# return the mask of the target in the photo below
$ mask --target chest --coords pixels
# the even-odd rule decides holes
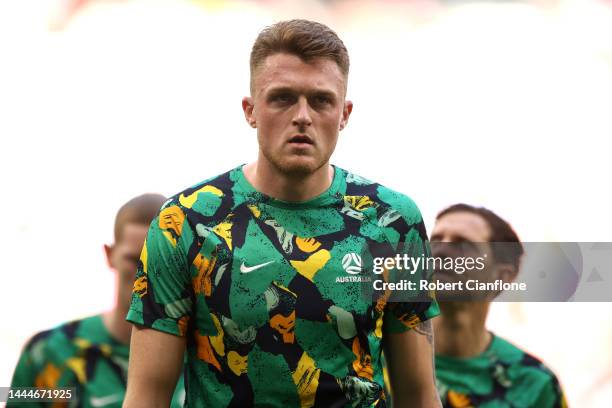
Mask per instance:
[[[384,239],[379,230],[369,223],[367,217],[351,217],[333,209],[310,211],[270,210],[251,205],[233,213],[215,225],[195,227],[202,239],[192,272],[194,291],[205,302],[204,313],[217,313],[231,318],[241,330],[269,325],[282,329],[295,326],[296,321],[340,322],[340,327],[353,326],[356,318],[369,326],[374,317],[370,312],[372,301],[368,297],[369,271],[364,270],[363,259],[373,242]]]

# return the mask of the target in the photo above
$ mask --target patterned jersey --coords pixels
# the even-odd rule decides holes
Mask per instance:
[[[381,340],[385,331],[401,332],[440,313],[437,304],[431,297],[419,302],[392,303],[384,296],[375,302],[362,295],[362,284],[345,278],[354,275],[369,244],[387,245],[393,249],[405,242],[428,248],[426,234],[419,210],[409,198],[336,167],[330,189],[314,199],[299,203],[280,201],[257,192],[244,177],[241,166],[186,190],[167,201],[150,227],[135,282],[132,303],[127,319],[134,323],[187,338],[186,402],[189,407],[298,407],[385,406],[384,382],[380,365]]]
[[[12,380],[11,387],[38,387],[43,388],[74,387],[76,398],[70,402],[53,403],[43,402],[38,404],[22,402],[9,402],[6,407],[33,407],[37,405],[47,407],[73,407],[120,408],[125,394],[129,351],[129,346],[119,342],[112,338],[103,323],[101,314],[91,317],[66,323],[54,329],[36,334],[26,345],[21,355]],[[184,388],[181,380],[173,398],[172,407],[182,407],[184,399]]]
[[[501,338],[494,336],[488,349],[476,357],[464,359],[436,355],[436,373],[438,390],[445,408],[467,408],[471,407],[488,408],[558,408],[566,408],[567,404],[557,378],[542,362]]]

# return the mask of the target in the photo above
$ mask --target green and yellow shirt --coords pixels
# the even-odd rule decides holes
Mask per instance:
[[[301,203],[284,202],[259,193],[246,180],[240,166],[186,190],[167,201],[150,227],[135,282],[132,304],[127,319],[133,323],[187,338],[186,400],[189,407],[245,407],[254,406],[287,407],[384,407],[386,399],[381,364],[381,341],[386,331],[402,332],[439,313],[438,304],[431,298],[418,302],[389,302],[387,297],[369,298],[363,295],[363,284],[350,278],[361,269],[362,255],[372,245],[385,245],[395,251],[401,245],[419,252],[428,250],[425,228],[418,208],[408,197],[336,167],[331,187],[317,198]]]
[[[129,346],[113,339],[102,322],[102,314],[66,323],[56,328],[36,334],[26,345],[20,357],[12,379],[11,387],[33,387],[46,388],[71,387],[75,388],[75,398],[69,402],[42,402],[38,403],[24,402],[9,402],[6,407],[32,407],[36,406],[53,407],[74,407],[117,408],[121,407],[125,394],[129,353]],[[182,407],[185,394],[181,379],[173,398],[172,407]]]
[[[436,355],[436,373],[438,390],[445,408],[566,408],[567,404],[557,378],[542,362],[501,338],[494,335],[488,349],[474,358],[458,358]]]

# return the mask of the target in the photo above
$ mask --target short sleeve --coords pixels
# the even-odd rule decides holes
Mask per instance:
[[[158,215],[151,223],[142,251],[133,289],[131,304],[126,319],[132,323],[178,336],[184,336],[192,307],[192,296],[187,258],[188,250],[193,242],[193,233],[187,225],[185,213],[181,207],[171,202],[163,207]]]
[[[392,226],[398,233],[399,240],[396,244],[396,254],[406,255],[410,258],[417,259],[424,259],[432,255],[424,223],[420,211],[414,202],[408,197],[396,193],[392,200],[394,209],[402,215]],[[420,323],[428,320],[440,314],[440,310],[433,291],[421,291],[417,290],[417,294],[409,296],[415,300],[402,298],[392,299],[386,304],[383,319],[383,333],[401,333],[411,329]],[[418,284],[421,279],[430,280],[433,271],[429,270],[424,266],[429,264],[422,262],[410,279]]]
[[[550,371],[550,379],[541,390],[533,406],[541,407],[546,408],[567,408],[567,401],[559,382],[556,376]]]
[[[60,378],[61,368],[61,362],[50,354],[49,340],[56,332],[52,330],[48,330],[40,332],[31,337],[25,345],[21,353],[11,381],[11,387],[32,387],[39,386],[43,383],[49,385],[53,383],[46,379]],[[50,372],[54,375],[45,375]]]
[[[49,330],[37,334],[31,338],[25,346],[20,356],[11,381],[11,387],[31,387],[46,388],[69,387],[78,387],[78,382],[71,371],[64,364],[53,346],[57,347],[62,344],[59,340],[57,330]],[[26,402],[14,400],[7,402],[6,408],[37,407],[49,406],[47,402]],[[55,335],[55,343],[50,346],[49,341]]]
[[[32,355],[32,347],[33,343],[29,342],[24,348],[20,356],[11,381],[11,387],[15,388],[28,387],[33,387],[37,386],[37,377],[44,375],[44,372],[41,365],[36,364]],[[18,401],[14,400],[15,401],[8,401],[6,405],[7,408],[36,407],[41,407],[45,405],[45,403],[34,403]]]
[[[36,369],[33,361],[27,346],[25,346],[21,353],[11,381],[11,387],[30,387],[34,386],[34,381]]]

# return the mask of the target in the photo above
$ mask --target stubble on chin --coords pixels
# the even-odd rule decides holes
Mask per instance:
[[[264,150],[263,154],[267,161],[281,174],[289,178],[304,178],[309,176],[325,166],[327,162],[324,158],[320,158],[317,160],[304,160],[300,158],[290,157],[277,157],[267,154]]]

